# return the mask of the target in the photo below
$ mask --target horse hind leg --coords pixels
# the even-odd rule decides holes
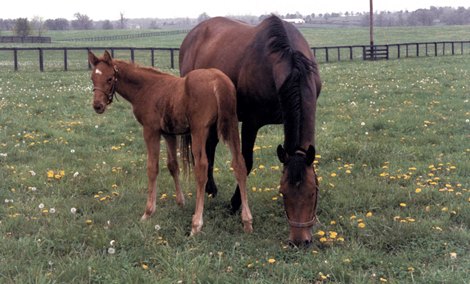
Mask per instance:
[[[165,139],[167,146],[167,158],[168,156],[167,166],[174,181],[176,194],[176,201],[179,206],[182,207],[185,205],[185,199],[183,194],[181,188],[179,180],[179,175],[180,171],[177,159],[176,148],[177,141],[175,136],[166,136]]]
[[[253,218],[248,203],[247,191],[246,187],[247,173],[245,162],[240,150],[240,143],[237,129],[236,125],[230,129],[230,137],[227,141],[232,157],[232,163],[231,165],[234,170],[234,174],[238,185],[237,189],[239,189],[242,209],[241,216],[245,232],[250,234],[253,230],[252,223]]]
[[[197,186],[196,199],[196,205],[195,212],[192,219],[192,226],[191,235],[195,235],[201,231],[203,223],[203,215],[205,192],[205,187],[208,179],[207,175],[208,169],[208,161],[206,153],[205,142],[208,134],[204,131],[200,131],[198,132],[192,133],[192,151],[195,163],[194,170],[196,181]]]

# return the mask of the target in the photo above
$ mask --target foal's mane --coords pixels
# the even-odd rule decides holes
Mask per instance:
[[[125,76],[132,76],[129,74],[134,74],[136,71],[138,76],[145,74],[156,75],[160,75],[173,76],[173,75],[163,72],[156,68],[152,67],[143,66],[136,63],[118,59],[113,59],[113,62],[116,67],[117,65],[117,71],[120,75],[125,74],[127,75]],[[130,80],[134,77],[129,77]]]

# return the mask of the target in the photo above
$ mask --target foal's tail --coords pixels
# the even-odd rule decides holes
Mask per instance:
[[[194,166],[194,158],[192,154],[191,147],[191,136],[188,132],[188,134],[185,134],[181,135],[179,141],[180,157],[182,161],[183,170],[183,174],[187,177],[191,170],[192,166]]]
[[[215,96],[217,100],[218,113],[217,124],[217,133],[219,138],[225,143],[234,139],[231,135],[238,135],[237,101],[236,100],[236,91],[235,87],[230,79],[220,71],[218,70],[215,72],[220,72],[222,76],[219,76],[219,80],[217,80],[214,87],[215,91]]]

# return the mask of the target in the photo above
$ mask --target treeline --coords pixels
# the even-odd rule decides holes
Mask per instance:
[[[391,13],[392,12],[386,12],[374,13],[374,24],[378,26],[420,26],[443,25],[466,25],[470,24],[470,8],[458,7],[460,8],[440,7],[431,7],[428,9],[419,9],[413,12],[403,11]],[[365,26],[369,26],[369,13],[361,19],[361,25]]]
[[[203,13],[197,18],[151,19],[128,19],[121,13],[118,20],[93,21],[91,18],[84,14],[76,13],[73,20],[68,20],[64,18],[50,19],[45,20],[42,18],[36,17],[30,20],[26,18],[12,19],[0,19],[0,36],[2,31],[13,31],[16,35],[25,36],[33,34],[41,35],[45,30],[79,30],[102,29],[127,29],[131,28],[144,29],[158,29],[164,27],[183,27],[188,28],[210,17],[210,15]],[[470,24],[470,8],[458,7],[460,8],[442,7],[436,7],[432,6],[428,9],[419,9],[411,12],[407,11],[392,12],[384,11],[374,13],[374,24],[377,26],[404,26],[457,25],[466,25]],[[344,13],[332,13],[303,15],[299,13],[282,15],[277,15],[282,18],[287,19],[303,19],[305,24],[332,25],[342,25],[369,26],[369,12],[346,12]],[[259,16],[236,16],[235,18],[254,24],[269,16],[270,15],[263,15]]]

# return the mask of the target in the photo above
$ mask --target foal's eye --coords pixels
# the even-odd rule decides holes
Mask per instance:
[[[107,83],[112,83],[113,79],[113,77],[110,77],[107,79]]]

